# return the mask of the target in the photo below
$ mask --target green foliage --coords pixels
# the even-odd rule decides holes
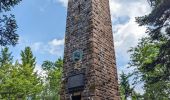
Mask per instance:
[[[12,8],[20,2],[22,0],[0,0],[0,13],[3,13],[0,16],[0,46],[2,46],[13,45],[13,46],[17,44],[19,37],[17,33],[16,35],[16,31],[18,27],[16,23],[15,16],[11,14],[9,15],[6,13],[5,15],[5,12],[12,10],[10,9]]]
[[[135,48],[132,48],[128,51],[132,53],[130,59],[131,57],[131,60],[129,64],[131,65],[129,66],[134,66],[138,69],[136,70],[139,71],[135,73],[139,74],[141,73],[137,73],[140,72],[142,73],[148,70],[152,70],[152,66],[151,68],[147,66],[148,64],[152,63],[153,60],[156,59],[157,56],[159,52],[159,48],[161,44],[157,42],[153,42],[149,37],[147,38],[142,38],[141,40]]]
[[[149,38],[143,38],[138,44],[135,48],[131,48],[130,52],[132,53],[131,56],[130,66],[135,68],[135,70],[133,73],[134,76],[135,74],[135,83],[140,82],[144,82],[144,86],[145,92],[144,97],[145,99],[158,100],[165,100],[168,98],[169,94],[169,81],[161,80],[160,80],[162,75],[166,74],[164,73],[166,69],[164,66],[162,66],[159,64],[153,67],[150,66],[155,60],[159,54],[160,48],[163,43],[164,45],[164,41],[160,42],[156,42]],[[159,98],[161,99],[158,99]]]
[[[10,54],[8,48],[5,48],[1,50],[0,59],[0,97],[2,98],[6,97],[7,93],[8,95],[11,94],[13,92],[11,86],[13,84],[11,80],[14,79],[10,76],[12,76],[13,69],[12,60],[11,52]]]
[[[16,45],[17,42],[19,37],[17,33],[16,35],[16,31],[18,27],[16,23],[16,21],[14,15],[8,15],[10,16],[5,15],[4,16],[0,16],[0,39],[1,37],[0,41],[0,45],[3,46],[10,45],[14,45],[12,46]]]
[[[41,92],[43,88],[42,82],[41,79],[35,71],[34,73],[35,63],[35,58],[32,53],[31,49],[28,47],[26,47],[24,51],[21,52],[22,63],[20,64],[16,61],[15,65],[14,63],[13,65],[11,53],[9,53],[8,48],[4,48],[1,53],[0,60],[1,60],[0,75],[0,98],[7,99],[17,100],[18,98],[22,98],[22,100],[27,100],[25,99],[29,97],[35,100],[39,97],[37,97]]]
[[[36,64],[35,59],[35,57],[34,57],[30,48],[31,47],[26,47],[24,51],[21,51],[21,60],[22,64],[21,62],[19,70],[20,76],[19,74],[18,79],[20,79],[20,84],[19,82],[20,88],[19,92],[20,91],[21,92],[20,96],[23,98],[28,97],[35,98],[33,99],[38,98],[35,96],[41,92],[43,88],[41,78],[39,77],[38,76],[36,72],[34,72],[35,64]]]
[[[42,98],[46,100],[47,99],[55,100],[59,100],[60,98],[59,91],[60,93],[61,87],[61,81],[63,66],[63,60],[61,59],[59,59],[55,62],[48,61],[44,61],[43,65],[42,63],[42,69],[46,72],[47,76],[45,78],[45,88],[43,92],[43,96]]]
[[[135,20],[140,24],[138,25],[144,26],[148,26],[147,32],[151,38],[152,41],[156,41],[161,42],[163,39],[164,43],[161,44],[159,48],[159,52],[156,58],[148,65],[146,65],[152,69],[153,69],[159,65],[160,66],[164,68],[164,74],[158,76],[156,80],[159,81],[159,80],[170,81],[170,76],[169,78],[170,72],[170,19],[169,21],[170,17],[170,0],[151,0],[149,1],[155,2],[156,5],[153,8],[152,12],[148,15],[140,17],[139,17]]]
[[[9,64],[11,64],[13,59],[13,57],[12,57],[10,52],[9,54],[9,49],[7,48],[5,48],[1,50],[0,59],[0,63],[1,69],[4,65]]]
[[[145,100],[151,99],[152,100],[169,100],[169,96],[170,96],[168,91],[167,91],[170,87],[170,85],[168,85],[169,83],[163,81],[159,81],[159,82],[152,84],[145,84],[145,88],[144,86],[145,90],[144,96],[143,96]]]
[[[120,87],[121,99],[123,100],[127,100],[128,97],[132,96],[133,88],[130,87],[129,78],[131,77],[130,73],[129,75],[126,75],[123,71],[122,74],[120,76]]]
[[[42,77],[41,77],[34,71],[36,63],[36,58],[34,57],[30,47],[26,47],[25,50],[21,51],[21,63],[18,63],[18,61],[15,62],[15,64],[13,64],[13,58],[9,52],[8,48],[6,48],[2,49],[0,56],[0,99],[5,100],[9,99],[14,100],[20,99],[25,100],[29,98],[30,98],[33,100],[38,100],[42,99],[47,100],[59,100],[60,96],[59,97],[59,93],[61,89],[61,81],[63,65],[63,60],[59,59],[55,62],[45,61],[42,66],[42,68],[46,73],[45,79],[43,82]]]
[[[150,52],[141,53],[141,55],[144,54],[154,55],[153,56],[153,58],[151,57],[146,56],[147,59],[150,59],[148,63],[144,58],[138,67],[138,71],[142,73],[142,77],[146,84],[145,85],[145,89],[148,94],[148,92],[150,93],[146,96],[152,99],[160,99],[167,100],[164,98],[170,98],[170,90],[169,86],[170,80],[170,37],[170,9],[170,0],[147,0],[150,2],[152,9],[151,13],[147,15],[141,17],[137,17],[136,20],[139,24],[141,26],[147,26],[147,32],[151,38],[150,39],[153,43],[155,42],[159,43],[159,45],[156,49],[155,46],[153,52],[148,53]],[[141,60],[137,58],[133,61],[131,62],[137,62],[137,60]],[[148,47],[150,48],[148,49],[152,51],[152,49],[149,49],[153,47],[154,46]],[[151,43],[152,42],[148,43],[151,44]],[[140,52],[138,52],[139,54],[140,54]],[[142,47],[145,48],[147,47]],[[132,60],[134,57],[133,55],[133,57]]]
[[[35,60],[36,59],[33,55],[30,47],[26,47],[24,51],[21,51],[21,56],[22,66],[24,66],[28,65],[33,68],[34,68],[36,63]]]

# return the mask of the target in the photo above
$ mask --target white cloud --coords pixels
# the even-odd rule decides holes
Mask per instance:
[[[40,42],[36,42],[31,45],[32,50],[35,52],[41,53],[44,54],[49,54],[54,55],[59,57],[63,56],[63,51],[64,43],[64,39],[54,39],[52,40],[47,43]]]
[[[141,16],[146,14],[150,12],[150,8],[147,3],[147,1],[143,0],[110,0],[110,6],[112,18],[113,26],[114,38],[116,53],[117,58],[118,62],[119,63],[120,63],[119,61],[123,62],[125,63],[129,61],[129,54],[126,52],[130,49],[128,48],[135,46],[140,38],[146,35],[145,32],[146,28],[144,27],[139,27],[137,23],[135,21],[135,17]],[[117,21],[121,19],[123,17],[122,16],[130,18],[128,19],[127,19],[125,23],[118,23]]]
[[[64,39],[61,40],[57,39],[53,39],[53,40],[49,42],[49,45],[55,46],[59,46],[64,45]]]
[[[145,32],[146,28],[144,27],[139,27],[137,23],[135,21],[135,17],[142,16],[150,12],[150,8],[147,3],[146,0],[110,0],[111,12],[113,25],[114,37],[115,46],[116,52],[117,62],[119,66],[118,67],[118,75],[119,73],[119,76],[122,71],[126,73],[126,74],[131,72],[135,69],[131,68],[127,68],[129,60],[129,55],[127,52],[130,48],[136,46],[137,43],[140,38],[146,35]],[[118,18],[123,16],[127,16],[129,19],[125,22],[127,23],[115,23],[121,18]],[[143,85],[141,84],[136,86],[135,88],[136,92],[143,94]],[[131,78],[130,80],[132,80]]]
[[[110,0],[110,7],[112,15],[112,17],[125,16],[130,16],[128,17],[133,18],[137,16],[142,16],[142,15],[147,13],[149,10],[150,12],[149,7],[146,0],[120,0],[122,1],[118,0]]]
[[[129,60],[129,54],[127,52],[130,48],[131,47],[135,46],[137,43],[139,38],[143,37],[144,35],[145,37],[145,27],[138,27],[137,22],[136,24],[134,19],[130,19],[129,22],[123,25],[116,25],[112,27],[116,29],[117,28],[118,28],[116,33],[114,35],[114,40],[115,44],[116,54],[118,60],[122,60],[122,62],[125,62]]]
[[[62,54],[64,45],[64,39],[58,40],[60,39],[54,39],[48,43],[49,48],[48,49],[49,53],[53,55],[55,55],[62,56],[63,52]]]
[[[68,1],[69,0],[56,0],[61,3],[62,3],[63,6],[67,7]]]

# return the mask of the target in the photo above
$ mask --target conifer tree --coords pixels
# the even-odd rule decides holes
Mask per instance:
[[[127,100],[128,97],[132,96],[133,88],[130,87],[129,77],[130,79],[131,75],[130,74],[126,75],[123,71],[120,75],[120,85],[121,99],[123,100]]]
[[[151,97],[151,99],[160,99],[167,100],[164,98],[170,97],[170,83],[170,57],[170,0],[148,0],[152,8],[152,10],[150,14],[139,17],[136,18],[136,20],[139,24],[141,26],[147,26],[147,30],[146,32],[149,36],[151,41],[148,46],[152,43],[153,45],[155,42],[159,43],[159,47],[156,47],[156,49],[155,48],[154,46],[147,48],[145,47],[142,49],[148,49],[148,51],[144,53],[149,53],[147,54],[149,55],[145,54],[143,61],[145,62],[139,63],[144,67],[140,67],[144,73],[145,71],[144,77],[143,77],[147,83],[145,91],[150,93],[144,96]],[[141,58],[143,53],[141,52],[135,52],[132,54],[137,55],[134,53],[141,54]],[[139,56],[137,59],[133,59],[133,62],[137,62],[139,60]],[[149,56],[148,55],[153,56],[151,57],[153,58],[148,58]],[[136,49],[141,50],[138,46]],[[148,52],[150,49],[150,55],[149,52]],[[152,50],[153,48],[154,47],[154,50]],[[155,50],[157,51],[156,53],[155,51]]]
[[[0,0],[0,46],[2,46],[13,45],[13,46],[17,44],[19,37],[17,33],[16,32],[17,28],[18,28],[15,18],[15,16],[11,14],[10,14],[6,12],[11,10],[11,8],[12,8],[20,2],[22,0]]]
[[[147,32],[149,36],[150,36],[152,41],[156,41],[161,42],[162,40],[164,41],[159,48],[159,52],[156,58],[157,59],[153,59],[152,63],[148,63],[146,66],[148,67],[147,71],[150,72],[155,69],[156,69],[157,65],[160,65],[163,69],[164,67],[163,73],[165,73],[156,77],[153,77],[153,83],[158,82],[163,80],[164,81],[169,82],[170,80],[170,76],[169,78],[170,72],[170,9],[170,0],[147,0],[150,2],[152,9],[151,13],[147,15],[141,17],[137,17],[136,20],[139,24],[141,26],[147,26]]]
[[[145,93],[144,92],[143,98],[146,100],[168,100],[169,95],[170,91],[169,92],[170,86],[169,81],[161,80],[160,78],[165,74],[164,71],[166,70],[164,66],[160,65],[161,64],[156,65],[154,69],[151,69],[153,68],[147,65],[153,63],[156,58],[157,60],[157,56],[159,55],[160,48],[162,44],[164,44],[165,41],[159,42],[161,41],[151,41],[153,40],[149,38],[151,37],[146,37],[148,38],[142,38],[136,47],[132,48],[131,47],[130,53],[131,51],[131,57],[130,66],[134,68],[135,69],[133,73],[135,81],[135,83],[141,83],[141,81],[144,85],[144,89]],[[151,71],[148,71],[149,70]]]
[[[19,98],[20,97],[24,99],[27,98],[37,99],[37,95],[41,92],[43,87],[42,84],[41,79],[38,75],[37,72],[34,71],[36,62],[35,61],[35,57],[33,55],[30,47],[26,47],[24,51],[21,51],[21,63],[19,69],[19,73],[20,73],[19,77],[20,83],[18,83],[19,87],[18,89],[20,92]]]
[[[13,57],[12,57],[10,52],[9,52],[8,48],[5,48],[1,50],[0,59],[0,99],[3,98],[3,99],[7,98],[11,98],[13,94],[14,95],[16,93],[13,87],[14,83],[13,85],[13,79],[14,81],[15,77],[12,77],[12,75],[14,71],[13,68],[14,70],[14,66],[12,64]]]

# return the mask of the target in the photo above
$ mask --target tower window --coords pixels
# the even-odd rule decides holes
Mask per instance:
[[[80,13],[81,9],[80,4],[78,6],[78,13]]]

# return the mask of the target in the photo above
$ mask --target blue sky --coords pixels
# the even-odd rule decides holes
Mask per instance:
[[[64,37],[66,20],[66,8],[62,6],[59,2],[56,2],[48,0],[38,0],[24,0],[17,6],[16,6],[12,12],[15,16],[18,24],[18,33],[20,37],[19,43],[16,47],[12,47],[12,51],[15,58],[16,59],[20,59],[20,51],[24,49],[26,46],[30,46],[32,48],[33,52],[37,59],[37,61],[39,65],[45,60],[50,60],[54,61],[55,60],[59,57],[63,56],[63,42],[62,42]],[[62,43],[58,44],[54,42],[59,42],[60,40]]]
[[[11,47],[11,51],[12,51],[15,58],[16,59],[20,60],[20,51],[24,49],[27,45],[31,47],[33,52],[37,59],[37,69],[40,70],[40,66],[44,60],[48,60],[55,61],[58,57],[63,57],[64,37],[65,33],[66,17],[67,4],[67,0],[23,0],[21,3],[12,10],[12,13],[15,14],[17,22],[19,27],[17,32],[20,36],[19,44],[15,47]],[[135,17],[137,16],[141,16],[150,12],[150,8],[148,7],[147,0],[110,0],[110,5],[113,27],[113,31],[116,54],[118,70],[118,73],[122,72],[120,71],[125,71],[127,73],[131,71],[133,69],[127,69],[127,64],[129,61],[129,55],[126,51],[131,47],[135,46],[140,38],[144,36],[145,36],[145,27],[139,27],[137,23],[135,23]]]

